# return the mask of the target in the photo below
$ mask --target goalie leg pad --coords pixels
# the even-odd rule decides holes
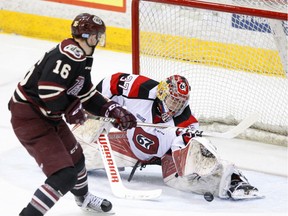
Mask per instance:
[[[231,163],[227,161],[223,160],[222,159],[221,163],[223,167],[222,175],[221,176],[221,180],[219,186],[219,194],[218,194],[220,198],[229,198],[227,191],[228,191],[231,184],[231,176],[236,169],[234,165],[234,164]]]
[[[202,195],[206,192],[210,192],[215,195],[218,195],[219,189],[219,185],[221,178],[222,171],[222,167],[220,164],[213,174],[204,177],[200,177],[196,174],[192,174],[187,176],[179,176],[176,169],[175,165],[173,161],[172,155],[167,154],[161,159],[162,168],[163,180],[165,184],[175,189],[187,192],[192,192],[198,194],[202,194]]]
[[[83,125],[76,125],[72,130],[73,133],[77,140],[82,143],[90,144],[96,141],[101,133],[105,130],[108,131],[113,127],[111,123],[97,120],[93,119],[87,119]]]
[[[188,192],[193,192],[199,194],[203,194],[206,192],[210,192],[213,194],[219,194],[219,186],[222,174],[223,168],[219,158],[215,147],[211,144],[209,140],[201,137],[197,137],[190,140],[188,144],[183,148],[176,150],[172,151],[172,156],[170,160],[167,159],[167,154],[163,159],[162,166],[162,170],[170,170],[169,173],[165,171],[165,177],[163,174],[164,181],[166,184],[174,188]],[[171,167],[171,160],[174,162],[174,168],[175,172],[170,172],[173,170]],[[169,168],[163,168],[163,166],[167,166]]]
[[[109,122],[106,122],[98,120],[93,119],[89,119],[82,125],[76,125],[72,130],[73,135],[75,136],[77,140],[80,144],[83,150],[83,154],[85,155],[86,159],[86,168],[88,171],[99,168],[104,168],[103,165],[99,151],[99,150],[96,144],[94,143],[103,131],[104,130],[109,131],[112,126]]]
[[[126,132],[118,131],[120,132],[110,132],[108,135],[109,140],[113,151],[118,168],[131,167],[133,167],[138,160],[131,150],[126,134]],[[92,143],[88,143],[78,140],[83,150],[83,152],[86,158],[86,168],[89,172],[90,171],[97,169],[104,169],[103,161],[102,161],[100,153],[97,142]]]
[[[169,186],[179,190],[201,194],[208,192],[212,193],[215,196],[225,199],[231,198],[235,200],[244,199],[248,199],[263,198],[256,188],[250,185],[247,180],[235,166],[234,164],[228,161],[220,159],[217,155],[216,150],[213,151],[214,147],[209,146],[207,142],[200,140],[202,145],[211,153],[213,152],[214,157],[209,154],[206,154],[210,157],[203,157],[203,150],[201,153],[200,143],[197,137],[197,142],[193,141],[186,147],[172,152],[173,156],[166,154],[162,159],[162,169],[164,182]],[[231,184],[232,176],[233,175],[239,176],[238,184],[235,185]],[[196,156],[197,161],[193,156]]]

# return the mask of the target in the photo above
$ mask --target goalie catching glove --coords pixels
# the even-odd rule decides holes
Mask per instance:
[[[178,136],[182,136],[183,142],[185,145],[185,146],[189,143],[192,138],[198,137],[202,137],[202,135],[203,131],[196,130],[192,130],[188,128],[178,128],[176,131],[176,135]],[[214,157],[212,153],[206,148],[202,145],[200,145],[200,149],[203,156],[210,157]],[[214,147],[216,151],[216,147],[213,146]],[[212,144],[211,145],[212,147]]]
[[[78,98],[73,102],[73,103],[69,105],[64,114],[66,119],[66,122],[70,124],[79,124],[83,125],[87,118],[87,117],[83,109],[83,108],[82,104]]]
[[[118,129],[122,131],[125,131],[132,128],[137,126],[137,121],[134,115],[127,110],[125,109],[119,104],[113,101],[110,101],[103,105],[103,106],[101,110],[101,114],[102,116],[115,118],[118,121],[115,123],[113,123],[113,126]]]
[[[196,130],[192,130],[188,128],[178,128],[176,131],[176,135],[179,136],[181,135],[183,139],[184,144],[187,145],[187,144],[190,140],[191,138],[198,137],[202,137],[202,135],[203,131]]]

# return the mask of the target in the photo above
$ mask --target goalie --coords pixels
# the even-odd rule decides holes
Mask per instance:
[[[125,107],[136,117],[139,122],[162,124],[184,128],[185,129],[176,129],[172,127],[167,128],[137,127],[126,131],[125,141],[118,145],[124,148],[125,142],[128,147],[123,156],[123,160],[116,164],[120,167],[127,166],[124,161],[128,158],[136,158],[138,161],[135,167],[149,164],[158,164],[162,166],[162,173],[164,181],[167,185],[180,190],[203,194],[207,191],[221,198],[244,199],[259,198],[258,189],[251,185],[240,171],[231,163],[220,159],[215,147],[211,144],[209,140],[201,136],[197,119],[192,114],[188,103],[190,95],[190,87],[186,78],[179,75],[173,75],[162,81],[160,83],[144,76],[121,73],[117,73],[105,78],[97,85],[97,90],[114,101]],[[109,137],[113,149],[113,143],[118,142]],[[90,163],[99,168],[96,161]]]

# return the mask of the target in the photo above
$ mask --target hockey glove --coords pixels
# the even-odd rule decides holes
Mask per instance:
[[[64,114],[66,119],[66,122],[70,124],[79,124],[83,125],[87,118],[85,113],[82,107],[82,104],[79,99],[76,99],[73,103],[69,105]]]
[[[113,101],[110,101],[103,105],[103,106],[101,110],[101,115],[105,116],[106,117],[111,117],[116,119],[118,121],[115,123],[113,123],[113,126],[118,129],[122,131],[125,131],[132,128],[137,126],[137,121],[134,115],[127,110],[125,109],[119,104]]]
[[[186,146],[190,140],[191,139],[194,137],[202,137],[202,135],[203,131],[195,130],[193,130],[185,128],[184,129],[182,128],[178,128],[176,131],[176,135],[179,136],[181,135],[184,143]]]

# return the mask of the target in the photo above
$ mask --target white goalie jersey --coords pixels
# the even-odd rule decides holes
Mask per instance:
[[[193,129],[198,128],[198,122],[192,114],[188,104],[187,106],[168,121],[164,123],[161,119],[158,107],[159,100],[157,98],[157,87],[159,83],[156,81],[143,76],[121,73],[117,73],[104,79],[97,85],[97,90],[112,100],[117,102],[126,108],[132,113],[133,113],[139,122],[163,124],[170,126],[189,127]],[[154,157],[161,157],[171,148],[173,144],[182,143],[181,138],[176,135],[176,128],[165,128],[165,129],[146,127],[137,127],[127,131],[127,137],[130,143],[131,149],[138,159],[143,160],[148,160]]]

